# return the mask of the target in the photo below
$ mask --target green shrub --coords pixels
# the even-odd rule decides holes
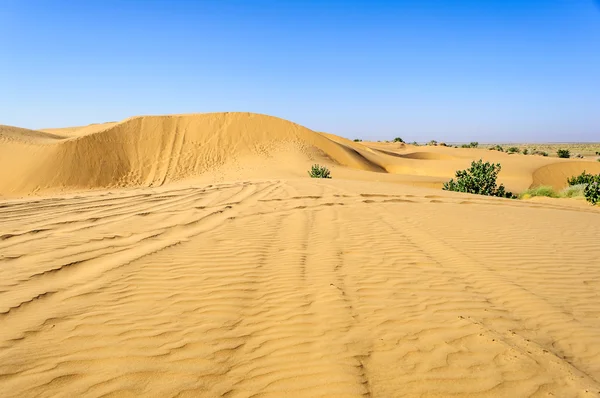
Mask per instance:
[[[600,200],[600,175],[594,175],[584,172],[577,176],[572,177],[567,180],[568,184],[572,187],[579,187],[583,186],[583,194],[588,202],[592,203],[592,205],[596,205]]]
[[[535,150],[537,151],[532,152],[532,155],[540,155],[546,157],[548,156],[548,153],[543,151],[539,151]]]
[[[394,138],[393,142],[397,142],[404,143],[404,140],[402,138],[398,137]]]
[[[438,142],[436,140],[432,140],[428,142],[427,145],[430,146],[437,146],[438,144]]]
[[[488,162],[484,163],[481,159],[477,162],[473,161],[470,168],[466,170],[455,171],[456,182],[453,178],[448,182],[444,183],[443,190],[469,193],[474,194],[512,198],[514,197],[511,192],[507,192],[502,184],[497,187],[497,176],[501,169],[501,165]]]
[[[502,146],[498,145],[495,146],[491,147],[490,146],[489,150],[493,150],[497,151],[504,152],[504,150]]]
[[[359,138],[355,139],[354,138],[354,142],[362,142],[362,139],[357,139]]]
[[[567,180],[568,185],[570,186],[582,184],[588,184],[594,181],[595,177],[595,176],[589,173],[588,173],[584,170],[580,175],[569,178]]]
[[[587,185],[588,184],[578,184],[576,185],[572,185],[567,187],[560,192],[560,196],[565,198],[582,197],[584,196],[584,190]]]
[[[414,142],[413,140],[412,145],[417,146],[419,146],[419,142],[418,144],[415,140]]]
[[[554,191],[554,189],[550,186],[538,186],[540,187],[531,188],[525,191],[520,194],[520,198],[529,197],[539,197],[539,196],[556,198],[560,196]]]
[[[523,151],[524,156],[525,155],[528,155],[529,152],[527,148],[526,147]]]
[[[331,178],[330,173],[330,169],[329,171],[326,167],[317,164],[313,165],[311,169],[308,173],[311,178]]]
[[[445,142],[441,142],[440,144],[439,142],[439,146],[447,147],[448,146]]]
[[[596,151],[595,154],[599,156],[600,156],[600,151]]]
[[[560,158],[570,158],[570,151],[566,149],[558,149],[557,152],[557,156]]]
[[[509,147],[507,151],[507,153],[520,153],[520,151],[518,147]]]
[[[600,175],[595,176],[595,181],[586,185],[584,189],[584,195],[587,201],[594,205],[600,202]]]

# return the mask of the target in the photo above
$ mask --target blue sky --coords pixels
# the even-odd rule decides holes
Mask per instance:
[[[0,2],[0,123],[31,128],[58,127],[118,120],[134,115],[228,111],[250,111],[283,117],[318,131],[325,131],[351,138],[384,139],[401,136],[406,140],[471,141],[600,141],[600,4],[598,0],[464,0],[365,1],[252,0],[160,1],[155,0],[53,1],[4,0]]]

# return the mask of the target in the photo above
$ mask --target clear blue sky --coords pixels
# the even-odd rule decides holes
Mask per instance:
[[[422,0],[406,1],[298,0],[114,1],[48,1],[0,0],[0,123],[32,128],[68,126],[118,120],[134,115],[228,111],[248,111],[280,116],[314,129],[353,138],[386,139],[401,135],[405,140],[472,141],[600,141],[600,0]]]

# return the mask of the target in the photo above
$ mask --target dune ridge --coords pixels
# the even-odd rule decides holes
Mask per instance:
[[[311,163],[318,162],[334,168],[342,176],[357,176],[361,179],[374,178],[356,172],[378,172],[376,179],[426,186],[440,186],[459,169],[464,169],[475,156],[503,164],[500,180],[510,189],[520,191],[537,184],[559,185],[559,181],[548,181],[549,176],[566,175],[583,163],[591,172],[599,167],[591,162],[566,162],[541,157],[513,155],[479,149],[460,149],[440,147],[416,147],[399,143],[358,143],[330,134],[316,132],[294,123],[272,116],[235,112],[225,113],[133,117],[123,121],[61,129],[29,130],[6,126],[0,127],[0,195],[6,197],[49,194],[79,190],[125,187],[158,186],[181,180],[213,177],[220,174],[220,180],[235,178],[296,178],[304,175]],[[543,168],[550,165],[552,172],[545,172]]]
[[[356,148],[337,142],[296,124],[274,117],[244,113],[210,114],[134,117],[115,124],[99,125],[85,134],[78,133],[73,136],[61,139],[57,136],[46,132],[32,132],[27,134],[55,138],[51,141],[30,140],[30,144],[36,144],[35,157],[22,155],[25,150],[17,151],[15,147],[4,147],[3,160],[7,159],[24,172],[18,176],[3,175],[2,192],[20,194],[55,189],[80,189],[134,186],[154,186],[198,175],[236,161],[245,156],[268,157],[271,153],[286,147],[302,154],[353,168],[380,172],[380,167],[366,159]]]

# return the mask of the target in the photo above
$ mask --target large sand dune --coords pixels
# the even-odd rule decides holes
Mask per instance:
[[[467,167],[472,159],[480,157],[503,164],[501,179],[509,188],[517,191],[526,189],[532,184],[561,185],[567,174],[586,167],[590,171],[600,171],[600,163],[565,161],[534,156],[512,155],[480,149],[460,149],[440,147],[415,147],[401,144],[357,143],[328,134],[315,132],[296,124],[275,117],[246,113],[207,114],[135,117],[116,123],[97,124],[83,127],[34,131],[5,126],[0,127],[0,195],[8,197],[79,190],[122,187],[159,186],[172,182],[189,179],[220,180],[235,178],[277,178],[302,176],[313,161],[354,171],[372,171],[389,175],[376,177],[384,180],[439,187],[459,169]],[[543,172],[548,164],[552,167],[549,173]],[[346,175],[348,171],[342,170],[340,175]],[[374,178],[370,172],[368,179]]]
[[[86,127],[37,131],[2,127],[0,140],[0,212],[0,397],[90,396],[251,397],[312,396],[438,397],[455,396],[590,396],[600,396],[600,210],[575,199],[511,200],[440,191],[440,183],[479,157],[503,164],[502,181],[515,190],[538,183],[562,185],[563,175],[595,168],[596,163],[507,154],[484,150],[353,142],[272,117],[236,113],[132,118],[122,122]],[[310,180],[305,171],[315,161],[332,167],[333,180]]]

